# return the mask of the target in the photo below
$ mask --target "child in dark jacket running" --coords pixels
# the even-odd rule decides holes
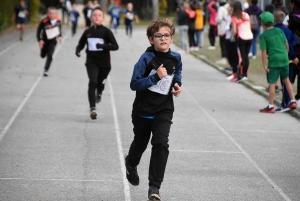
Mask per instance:
[[[134,128],[134,138],[128,153],[125,157],[126,175],[129,182],[135,186],[139,185],[139,177],[137,172],[137,168],[143,153],[146,149],[152,133],[152,140],[151,138],[152,149],[149,172],[149,187],[148,196],[150,200],[160,200],[159,190],[163,180],[169,152],[168,148],[169,134],[174,110],[173,95],[177,97],[181,94],[181,76],[182,66],[180,54],[172,51],[169,48],[174,36],[175,30],[174,26],[169,19],[160,19],[152,22],[147,29],[147,35],[151,45],[142,55],[137,63],[135,64],[130,86],[132,90],[136,91],[136,96],[133,104],[132,121]]]
[[[118,50],[118,45],[116,40],[112,32],[107,28],[102,25],[104,14],[100,7],[97,7],[92,10],[91,17],[91,21],[93,24],[93,26],[85,30],[80,39],[78,44],[76,48],[76,54],[79,58],[80,52],[87,44],[86,54],[87,52],[86,65],[87,71],[89,79],[88,96],[90,107],[90,116],[93,120],[97,118],[96,101],[98,104],[101,100],[102,93],[108,75],[111,69],[110,56],[110,50]]]

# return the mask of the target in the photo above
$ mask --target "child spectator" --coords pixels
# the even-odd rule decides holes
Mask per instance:
[[[185,12],[188,13],[189,17],[188,30],[188,34],[190,50],[193,51],[194,51],[196,46],[195,37],[195,25],[196,17],[196,13],[194,9],[189,3],[185,2],[184,3]]]
[[[227,0],[219,0],[219,6],[217,16],[216,18],[218,34],[219,38],[219,42],[221,50],[221,60],[216,61],[217,65],[218,64],[226,65],[227,63],[226,55],[225,40],[225,31],[226,22],[225,18],[227,17],[228,13],[227,8],[229,5],[227,2]]]
[[[265,30],[260,36],[260,48],[262,52],[262,59],[263,67],[267,74],[267,80],[269,84],[269,105],[263,109],[260,110],[260,112],[267,113],[275,113],[274,107],[275,85],[279,77],[280,77],[285,85],[291,100],[288,106],[290,109],[294,109],[298,106],[294,98],[293,89],[289,79],[289,61],[288,54],[289,48],[286,37],[282,31],[278,28],[273,27],[274,20],[274,16],[269,12],[265,12],[260,15],[262,26]],[[269,59],[266,58],[268,53]]]
[[[196,51],[202,48],[202,42],[201,40],[202,36],[202,32],[204,28],[204,18],[205,14],[200,3],[197,3],[195,7],[196,16],[195,27],[195,36],[196,42],[195,40],[196,46],[195,51],[196,49]]]
[[[210,50],[215,50],[215,40],[217,33],[217,24],[216,20],[217,14],[217,6],[216,1],[218,0],[210,0],[210,1],[207,7],[210,13],[209,22],[209,32],[208,34],[210,45],[208,48]]]
[[[179,7],[181,8],[177,8],[177,21],[179,33],[181,45],[182,50],[186,53],[190,52],[189,51],[188,35],[188,31],[189,19],[190,21],[189,16],[187,12],[185,12],[185,10],[184,6]]]
[[[294,48],[297,58],[300,58],[300,29],[299,31],[300,23],[300,0],[291,0],[292,7],[292,11],[289,15],[289,22],[288,27],[292,32],[297,39],[298,43]],[[300,99],[300,64],[294,66],[294,68],[293,77],[291,81],[293,84],[296,80],[296,76],[297,78],[297,91],[295,97],[295,98],[298,102]]]
[[[258,0],[251,0],[251,4],[249,8],[244,11],[248,13],[249,17],[250,15],[251,30],[253,34],[253,38],[252,43],[250,49],[249,55],[247,56],[254,58],[252,59],[256,59],[256,55],[257,47],[256,49],[257,37],[259,36],[260,32],[260,28],[261,24],[260,19],[260,15],[262,12],[262,10],[257,6]]]
[[[135,19],[136,23],[139,23],[139,19],[136,13],[136,12],[133,11],[133,5],[132,3],[128,3],[127,6],[127,8],[124,13],[125,17],[126,34],[127,36],[128,34],[130,38],[132,36],[133,24],[133,19]]]
[[[89,28],[91,25],[90,16],[91,18],[92,4],[93,6],[92,1],[88,1],[83,10],[83,12],[85,20],[85,24],[86,28]]]
[[[85,30],[80,39],[75,52],[78,57],[80,57],[80,52],[87,44],[86,54],[87,54],[85,66],[86,66],[89,79],[88,92],[88,96],[90,108],[90,116],[93,120],[97,118],[96,103],[100,103],[101,99],[107,77],[111,69],[110,50],[118,50],[118,45],[116,40],[111,30],[103,26],[102,23],[104,19],[104,13],[100,7],[96,7],[92,10],[91,17],[91,21],[93,24],[93,26]]]
[[[136,96],[133,104],[132,121],[134,128],[134,138],[128,153],[125,157],[126,177],[131,184],[136,186],[139,185],[139,178],[137,168],[143,153],[146,149],[152,133],[152,138],[151,140],[152,148],[149,171],[149,187],[148,196],[149,200],[161,200],[159,190],[163,181],[166,166],[169,153],[169,136],[174,110],[173,95],[177,97],[181,94],[181,76],[182,66],[180,54],[172,51],[169,48],[174,37],[175,27],[169,19],[159,19],[152,22],[147,29],[147,36],[151,45],[142,55],[137,63],[135,64],[131,81],[130,86],[132,90],[136,91]]]
[[[275,26],[273,27],[276,27],[282,30],[286,37],[288,42],[289,48],[289,60],[293,61],[291,62],[289,66],[289,79],[292,80],[293,76],[293,67],[295,63],[297,65],[299,62],[294,50],[294,46],[297,45],[298,41],[297,40],[290,30],[283,25],[283,23],[285,16],[284,12],[280,11],[275,11],[274,15],[275,19]],[[281,79],[282,89],[283,94],[282,97],[282,102],[280,107],[275,110],[277,112],[284,112],[289,110],[289,106],[290,98],[288,93],[284,84]]]
[[[72,7],[72,11],[70,11],[70,19],[72,26],[72,36],[74,36],[76,32],[78,21],[78,19],[80,15],[78,11],[76,9],[76,4],[73,4]]]
[[[252,43],[253,35],[251,29],[250,19],[249,15],[245,12],[242,11],[242,7],[241,3],[237,1],[233,3],[232,25],[233,32],[234,36],[237,36],[237,44],[240,51],[242,61],[241,62],[241,66],[239,69],[238,74],[238,78],[237,82],[248,80],[247,75],[248,77],[249,60],[248,56],[250,48]]]

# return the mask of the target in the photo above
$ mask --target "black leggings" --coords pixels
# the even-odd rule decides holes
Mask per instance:
[[[250,40],[244,40],[240,38],[239,38],[237,42],[240,52],[242,60],[241,64],[242,68],[240,68],[239,74],[243,76],[247,76],[249,64],[249,60],[248,56],[250,48],[252,43],[252,39]]]
[[[188,33],[189,43],[190,47],[196,47],[195,36],[195,31],[191,29],[188,29]]]
[[[78,24],[72,23],[72,35],[74,35],[76,33],[77,25]]]
[[[48,71],[50,67],[50,65],[52,61],[52,57],[54,53],[55,47],[57,43],[57,41],[55,40],[50,42],[45,42],[44,46],[41,50],[40,56],[42,57],[40,58],[45,58],[47,56],[46,62],[44,67],[45,71]]]
[[[210,44],[211,46],[215,46],[215,34],[216,26],[212,25],[210,25],[209,30],[208,36],[209,38]]]
[[[225,42],[226,52],[226,56],[228,60],[228,62],[232,68],[233,73],[237,73],[237,70],[239,61],[237,48],[237,44],[236,42],[232,42],[228,39],[225,39],[225,40],[224,44]]]
[[[111,69],[111,67],[110,66],[106,67],[103,67],[98,65],[94,63],[86,63],[87,74],[88,74],[89,79],[88,92],[88,96],[90,107],[90,108],[94,108],[95,107],[96,97],[96,88],[98,94],[102,94],[102,92],[104,89],[105,83],[108,75]]]
[[[169,143],[168,145],[169,138],[169,134],[172,122],[172,113],[159,113],[154,119],[150,119],[144,118],[134,114],[132,114],[132,119],[134,135],[134,139],[130,147],[128,157],[128,165],[132,167],[136,167],[140,162],[143,153],[146,149],[152,133],[151,143],[152,147],[150,162],[149,173],[149,186],[157,186],[159,189],[163,180],[169,153]]]
[[[219,43],[221,50],[221,56],[222,58],[226,57],[226,53],[227,49],[225,47],[225,35],[223,36],[219,36]]]

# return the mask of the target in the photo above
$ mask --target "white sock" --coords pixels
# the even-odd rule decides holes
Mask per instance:
[[[289,102],[291,103],[296,102],[296,100],[294,99]]]
[[[269,104],[268,106],[269,108],[273,108],[275,106],[273,104]]]

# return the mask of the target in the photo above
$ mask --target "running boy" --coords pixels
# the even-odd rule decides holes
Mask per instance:
[[[120,21],[122,11],[123,12],[121,7],[118,5],[118,1],[115,1],[115,3],[113,7],[109,10],[110,15],[111,15],[114,27],[114,30],[116,34],[117,32],[117,31]]]
[[[124,13],[125,15],[125,21],[126,31],[126,35],[129,35],[130,38],[132,35],[133,23],[133,19],[135,19],[136,23],[139,23],[139,19],[137,15],[133,10],[133,5],[132,3],[128,3],[127,6],[127,8]]]
[[[47,17],[44,18],[40,23],[37,30],[37,38],[41,52],[40,56],[44,59],[47,55],[47,58],[44,69],[44,76],[48,76],[48,72],[52,61],[52,57],[57,43],[56,37],[60,42],[61,44],[62,40],[61,27],[61,22],[59,17],[57,15],[57,11],[55,7],[49,7],[47,13]]]
[[[282,31],[278,28],[273,27],[274,20],[274,16],[269,12],[263,12],[260,16],[263,28],[264,28],[265,32],[260,35],[260,48],[262,52],[262,60],[263,66],[267,74],[267,80],[269,84],[269,105],[265,108],[260,110],[260,112],[267,113],[275,113],[274,107],[275,85],[279,77],[280,77],[285,85],[291,100],[288,107],[291,109],[295,109],[297,106],[294,96],[292,86],[289,79],[289,61],[288,54],[289,48],[286,37]],[[267,62],[267,55],[269,56],[268,63]]]
[[[18,6],[16,6],[13,15],[12,20],[15,21],[17,30],[20,30],[20,41],[24,40],[23,39],[24,32],[25,30],[26,18],[28,15],[29,14],[27,6],[25,4],[25,0],[20,0]]]
[[[93,24],[93,26],[85,30],[80,39],[78,44],[76,48],[76,55],[80,58],[80,51],[87,45],[86,54],[87,52],[86,65],[87,71],[89,79],[88,92],[88,96],[90,107],[90,116],[93,120],[97,118],[96,101],[98,104],[101,100],[101,97],[107,77],[111,69],[110,56],[110,50],[118,50],[118,45],[116,40],[112,32],[107,28],[102,25],[104,18],[104,13],[100,7],[95,7],[92,11],[90,20]]]
[[[70,12],[70,20],[72,24],[72,36],[74,36],[76,32],[78,21],[78,19],[80,15],[78,11],[76,9],[76,4],[73,4],[72,6],[72,10]]]
[[[146,52],[142,54],[138,62],[135,64],[130,86],[132,90],[136,91],[136,96],[133,104],[132,121],[134,128],[134,138],[128,153],[125,157],[126,177],[131,184],[136,186],[139,185],[139,177],[137,171],[137,167],[150,139],[152,132],[152,140],[151,138],[152,150],[149,171],[149,185],[148,198],[151,200],[160,200],[159,190],[164,177],[165,170],[169,153],[168,139],[174,110],[173,95],[177,97],[181,94],[181,78],[182,64],[180,54],[174,52],[169,49],[170,45],[173,40],[175,32],[175,27],[169,19],[159,19],[152,22],[147,29],[147,36],[151,46],[147,48]]]

